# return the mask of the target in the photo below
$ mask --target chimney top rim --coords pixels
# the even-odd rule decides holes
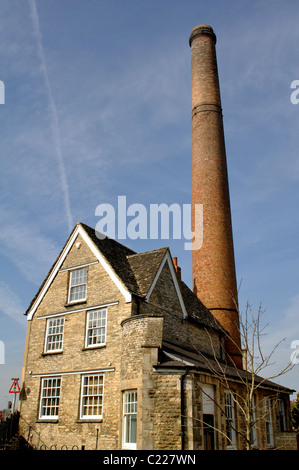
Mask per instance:
[[[190,37],[189,40],[189,44],[191,47],[191,43],[194,37],[202,34],[211,36],[214,40],[216,44],[216,36],[214,32],[212,27],[206,24],[202,24],[194,27],[191,31]]]

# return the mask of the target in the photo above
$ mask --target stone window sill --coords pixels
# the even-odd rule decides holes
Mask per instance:
[[[101,418],[96,419],[98,418],[94,419],[79,419],[75,422],[79,424],[86,423],[102,423],[103,421],[103,419]]]
[[[46,356],[57,355],[63,354],[63,351],[52,351],[54,352],[48,351],[50,352],[44,352],[40,355],[44,357]]]
[[[65,308],[74,307],[74,306],[87,304],[87,300],[83,300],[81,301],[67,302],[64,306]]]
[[[36,423],[45,423],[49,424],[50,423],[54,423],[54,424],[59,422],[58,419],[40,419],[36,420]]]
[[[97,345],[88,347],[84,347],[83,346],[82,351],[94,350],[97,349],[101,349],[106,348],[106,344],[102,344],[104,345]]]

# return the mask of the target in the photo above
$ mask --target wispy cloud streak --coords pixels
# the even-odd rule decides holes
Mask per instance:
[[[43,47],[38,14],[35,0],[28,0],[29,2],[33,27],[34,34],[36,38],[38,55],[41,62],[41,67],[45,82],[48,96],[51,119],[51,126],[52,130],[56,156],[57,158],[63,192],[65,208],[68,226],[68,230],[71,231],[73,227],[73,221],[70,204],[68,185],[63,157],[61,149],[60,128],[57,109],[53,96],[52,90],[49,79]]]
[[[24,326],[27,324],[24,318],[24,314],[25,310],[20,299],[11,289],[6,283],[0,281],[0,306],[1,304],[0,311],[2,312],[13,320]]]

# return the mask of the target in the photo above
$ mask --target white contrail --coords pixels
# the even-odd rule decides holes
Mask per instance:
[[[73,227],[73,222],[70,205],[68,185],[61,148],[60,133],[60,128],[56,105],[53,96],[48,74],[45,58],[42,42],[42,37],[39,24],[39,19],[35,0],[28,0],[30,6],[33,28],[37,43],[37,49],[41,64],[41,68],[43,73],[48,94],[50,114],[51,114],[51,126],[53,134],[55,149],[59,167],[60,175],[64,198],[65,207],[68,225],[68,230],[71,231]]]
[[[6,283],[0,281],[0,311],[15,321],[24,326],[26,322],[24,318],[24,313],[25,309],[19,296],[14,292],[11,289]]]

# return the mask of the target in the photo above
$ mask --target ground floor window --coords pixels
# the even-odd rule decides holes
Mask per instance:
[[[267,443],[268,447],[273,446],[273,434],[272,419],[271,400],[268,398],[266,398],[265,401],[265,421],[266,427]]]
[[[136,449],[137,439],[137,390],[131,390],[123,392],[123,447],[125,448]]]
[[[278,400],[278,409],[279,417],[280,431],[284,432],[285,430],[286,432],[286,425],[285,412],[284,403],[282,400]]]
[[[227,443],[227,447],[233,447],[236,443],[235,421],[234,400],[231,392],[225,392],[225,407],[226,425]]]
[[[85,375],[82,377],[81,400],[81,418],[85,418],[98,419],[102,418],[103,412],[104,381],[104,374],[98,374],[96,375]]]
[[[203,426],[204,448],[206,450],[215,450],[215,393],[214,386],[206,384],[202,386],[202,402],[203,422]]]
[[[250,432],[250,442],[252,447],[255,447],[257,444],[257,440],[256,421],[256,417],[255,402],[255,398],[253,395],[252,399],[251,408],[251,413]]]
[[[47,418],[48,419],[57,419],[59,410],[60,391],[61,385],[61,377],[48,377],[46,378],[42,378],[41,387],[40,413],[40,418],[43,419]]]

